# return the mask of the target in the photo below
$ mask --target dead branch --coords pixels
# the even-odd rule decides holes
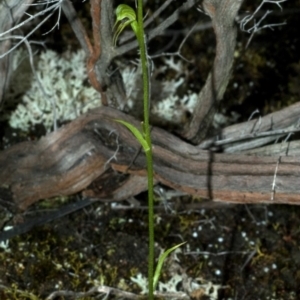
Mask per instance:
[[[206,82],[199,95],[197,104],[192,117],[191,121],[179,134],[186,139],[196,144],[201,142],[206,136],[218,106],[218,104],[222,99],[230,77],[234,58],[234,54],[236,42],[236,32],[235,19],[242,2],[239,0],[228,0],[224,1],[210,0],[205,0],[202,5],[205,13],[209,15],[212,20],[213,27],[216,37],[216,54],[212,70],[208,76]]]
[[[262,118],[260,117],[246,122],[233,125],[223,129],[218,136],[208,139],[199,144],[198,148],[203,149],[208,149],[217,145],[217,141],[223,141],[227,140],[228,144],[222,146],[222,150],[230,153],[248,150],[260,147],[277,139],[282,136],[273,136],[251,139],[244,141],[235,141],[244,137],[247,135],[258,135],[262,132],[275,131],[281,129],[286,129],[299,128],[300,103],[298,102],[288,107],[276,112],[267,115]]]
[[[5,0],[0,3],[0,33],[5,32],[13,27],[21,18],[26,11],[29,6],[34,0],[26,0],[22,1],[18,0]],[[9,82],[11,70],[10,65],[11,67],[11,55],[7,55],[0,59],[0,104],[4,96],[5,92],[9,85]],[[11,39],[4,39],[2,42],[0,37],[0,56],[8,52],[11,47]]]
[[[72,3],[68,0],[65,0],[62,4],[62,9],[68,20],[81,46],[84,50],[88,57],[87,63],[87,67],[88,75],[91,85],[101,94],[101,99],[102,105],[107,105],[107,101],[105,93],[103,91],[102,86],[98,80],[95,71],[95,65],[101,54],[101,33],[100,29],[101,17],[101,0],[91,0],[91,10],[93,33],[94,46],[93,47],[85,29],[77,15]]]
[[[28,142],[22,143],[0,153],[0,174],[1,190],[10,196],[6,200],[14,203],[18,209],[25,209],[30,205],[41,199],[61,195],[69,195],[83,190],[85,196],[122,200],[139,193],[147,188],[145,156],[140,151],[140,145],[126,128],[114,121],[116,119],[123,119],[139,127],[138,121],[131,117],[111,108],[103,107],[80,117],[71,123],[48,135],[37,142]],[[278,161],[278,156],[270,157],[256,157],[238,154],[218,154],[206,151],[200,150],[159,128],[152,128],[155,180],[174,189],[183,191],[193,195],[218,201],[223,201],[237,203],[277,203],[300,204],[300,196],[298,192],[299,170],[299,157],[282,157],[277,169],[275,197],[271,200],[275,169]],[[116,159],[110,160],[114,155]]]
[[[115,288],[107,286],[101,285],[103,286],[97,286],[90,289],[89,291],[85,292],[61,291],[57,291],[50,294],[45,300],[51,300],[56,298],[60,296],[77,298],[82,297],[86,297],[94,294],[107,295],[114,295],[123,299],[140,300],[144,300],[149,297],[146,295],[140,295],[125,291]],[[172,299],[180,299],[187,300],[191,299],[187,293],[181,292],[155,292],[155,298]],[[0,287],[1,289],[1,284]]]
[[[75,9],[70,0],[66,0],[62,2],[62,9],[75,35],[82,48],[85,52],[87,56],[90,56],[93,52],[93,48],[87,33],[82,23],[78,17]]]

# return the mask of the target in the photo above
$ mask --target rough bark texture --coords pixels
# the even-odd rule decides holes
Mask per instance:
[[[0,153],[0,179],[2,192],[6,191],[8,201],[13,201],[17,208],[24,209],[40,199],[52,197],[58,195],[69,195],[81,191],[87,196],[115,200],[126,199],[139,193],[147,188],[145,160],[139,144],[128,130],[116,122],[115,118],[125,120],[139,126],[138,122],[131,117],[111,108],[103,107],[84,115],[55,132],[48,135],[37,142],[28,142],[22,143]],[[186,192],[193,195],[220,201],[239,203],[283,203],[296,204],[300,203],[300,197],[298,185],[300,170],[299,157],[281,157],[277,172],[275,171],[278,160],[278,155],[271,157],[259,157],[236,154],[219,154],[201,150],[158,128],[152,128],[155,180],[172,188]],[[271,188],[276,174],[276,182],[275,194]]]
[[[218,107],[218,103],[222,100],[225,91],[229,80],[234,59],[234,54],[236,42],[236,31],[235,18],[242,3],[240,0],[227,0],[221,1],[209,0],[205,0],[202,5],[205,12],[210,16],[215,34],[216,38],[216,53],[213,67],[206,81],[206,83],[199,94],[198,101],[191,121],[180,134],[182,136],[186,139],[196,144],[202,141],[206,136]]]

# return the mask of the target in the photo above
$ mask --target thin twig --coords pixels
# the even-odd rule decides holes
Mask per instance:
[[[271,131],[261,132],[256,132],[248,134],[242,135],[244,136],[238,137],[230,138],[217,141],[213,141],[209,144],[204,144],[201,148],[201,149],[205,149],[210,147],[211,146],[222,146],[247,140],[262,138],[264,137],[279,136],[279,137],[288,134],[295,133],[300,131],[300,128],[295,128],[293,129],[280,129]]]
[[[52,107],[53,115],[53,130],[56,131],[57,129],[57,121],[56,104],[55,100],[53,98],[53,94],[48,93],[45,89],[43,84],[35,69],[33,58],[33,55],[30,43],[24,36],[11,35],[4,38],[2,38],[2,40],[9,39],[14,39],[21,40],[25,45],[27,49],[29,56],[29,61],[31,68],[32,72],[39,87],[46,100],[46,99],[50,99]]]
[[[91,288],[89,291],[85,292],[76,292],[63,290],[54,292],[49,295],[46,299],[47,300],[51,300],[56,298],[60,296],[76,298],[80,298],[89,296],[97,293],[102,294],[107,296],[109,295],[113,295],[118,297],[122,297],[124,299],[147,299],[149,298],[145,295],[140,295],[125,291],[115,288],[103,285],[102,285]],[[187,300],[191,298],[185,293],[181,292],[157,292],[156,291],[155,296],[166,299],[183,299]]]
[[[89,38],[85,29],[77,15],[73,5],[70,1],[71,0],[64,0],[62,4],[62,9],[69,22],[69,23],[79,42],[82,48],[85,52],[87,56],[91,55],[93,51],[93,48]]]
[[[48,12],[50,12],[50,14],[43,19],[38,25],[34,27],[34,29],[29,32],[23,39],[15,45],[8,51],[3,54],[0,55],[0,59],[4,57],[10,53],[23,43],[30,36],[39,28],[54,14],[56,10],[58,10],[60,15],[61,6],[62,0],[58,0],[57,3],[41,11],[34,15],[30,15],[29,18],[24,21],[1,33],[0,34],[0,38],[4,37],[7,34],[21,27],[32,20]]]
[[[262,17],[256,22],[255,18],[263,5],[266,3],[276,4],[281,10],[282,12],[282,7],[280,4],[287,1],[288,0],[263,0],[253,13],[249,15],[246,15],[240,22],[240,29],[251,34],[246,45],[247,49],[254,36],[254,34],[266,28],[273,30],[273,27],[277,27],[286,24],[286,22],[279,23],[269,24],[262,26],[260,26],[262,22],[266,19],[268,15],[272,13],[272,11],[268,10],[264,13]],[[254,25],[247,29],[246,30],[246,26],[253,20],[254,24]]]
[[[272,184],[272,189],[271,200],[272,202],[275,198],[275,196],[276,190],[275,192],[276,186],[276,181],[277,175],[279,164],[281,161],[281,156],[278,157],[280,158],[278,158],[274,174],[274,178]]]
[[[189,63],[191,63],[193,62],[188,60],[181,54],[181,50],[189,36],[190,36],[197,24],[195,24],[189,31],[185,36],[181,43],[180,44],[177,51],[175,52],[165,52],[163,53],[150,56],[151,59],[163,56],[178,56],[185,61]]]

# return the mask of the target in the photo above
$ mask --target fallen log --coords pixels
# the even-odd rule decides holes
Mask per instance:
[[[0,196],[2,200],[14,205],[17,209],[24,210],[34,203],[41,199],[62,195],[69,195],[81,192],[86,196],[109,199],[113,201],[123,200],[136,195],[147,189],[146,164],[144,155],[139,144],[129,131],[115,120],[121,119],[140,127],[139,122],[132,117],[110,107],[103,107],[94,110],[84,115],[37,141],[20,143],[0,153]],[[155,178],[155,182],[163,184],[171,188],[185,192],[195,196],[233,203],[274,203],[300,204],[300,196],[298,184],[300,175],[300,156],[262,156],[251,156],[244,154],[215,153],[209,150],[202,150],[198,147],[189,144],[162,129],[154,127],[152,131]]]

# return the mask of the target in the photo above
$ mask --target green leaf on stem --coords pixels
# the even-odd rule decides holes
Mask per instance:
[[[115,120],[120,123],[129,129],[131,132],[136,138],[139,142],[143,148],[145,152],[148,152],[150,148],[147,142],[144,137],[143,133],[133,125],[125,121],[121,120]]]
[[[155,292],[161,272],[162,267],[165,260],[170,253],[175,250],[187,242],[185,242],[178,244],[173,247],[168,249],[160,255],[156,268],[153,280],[153,289]]]

